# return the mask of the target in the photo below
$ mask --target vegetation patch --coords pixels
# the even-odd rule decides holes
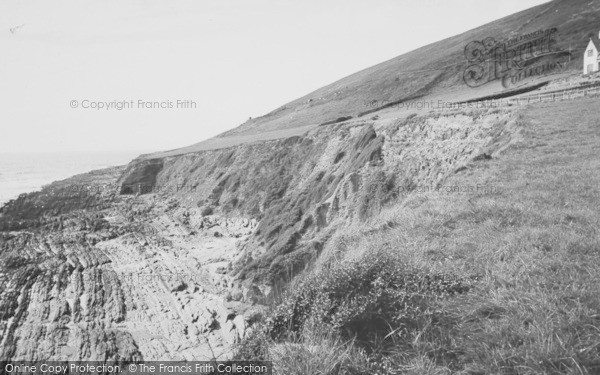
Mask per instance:
[[[387,253],[381,252],[374,254],[369,254],[359,260],[342,264],[326,272],[309,277],[300,283],[288,297],[277,308],[268,322],[268,329],[272,339],[277,340],[300,333],[307,323],[323,324],[332,328],[348,339],[355,339],[360,343],[373,342],[378,337],[383,337],[389,333],[390,328],[397,330],[408,330],[417,325],[425,310],[438,299],[464,293],[472,289],[472,279],[446,274],[435,274],[406,265]]]
[[[409,343],[413,332],[426,330],[428,325],[449,321],[438,309],[440,302],[466,293],[476,285],[478,278],[431,272],[406,264],[393,254],[384,251],[369,254],[357,260],[341,263],[329,269],[306,277],[297,283],[282,301],[252,334],[238,345],[235,357],[239,359],[253,359],[274,360],[281,371],[292,374],[309,373],[316,369],[328,369],[322,374],[365,374],[384,373],[387,365],[382,354],[397,349],[400,341]]]

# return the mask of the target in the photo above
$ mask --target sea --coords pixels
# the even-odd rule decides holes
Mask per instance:
[[[0,153],[0,207],[10,200],[17,197],[21,194],[40,190],[45,185],[82,173],[113,166],[125,165],[145,151],[123,151],[121,152],[48,152],[26,153]]]

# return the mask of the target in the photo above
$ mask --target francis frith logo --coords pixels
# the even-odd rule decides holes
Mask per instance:
[[[500,42],[491,37],[478,41],[474,41],[465,46],[464,53],[468,63],[463,78],[465,83],[470,87],[479,87],[491,82],[500,80],[504,88],[515,86],[529,78],[554,74],[564,70],[571,54],[558,48],[556,39],[558,31],[557,27],[523,35]]]

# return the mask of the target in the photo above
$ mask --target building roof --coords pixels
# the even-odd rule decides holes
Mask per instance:
[[[597,50],[600,51],[600,39],[598,34],[589,35],[591,40],[594,44]]]

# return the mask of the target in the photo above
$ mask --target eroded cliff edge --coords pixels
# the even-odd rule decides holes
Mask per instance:
[[[142,359],[203,359],[227,356],[231,345],[248,331],[262,311],[261,305],[276,295],[288,281],[318,259],[337,228],[367,220],[384,206],[398,203],[416,189],[435,188],[450,175],[495,156],[519,137],[519,118],[507,109],[482,109],[386,120],[362,120],[322,126],[301,136],[159,159],[133,161],[126,167],[94,172],[50,185],[41,192],[25,195],[5,206],[0,213],[0,359],[84,359],[114,361]]]

